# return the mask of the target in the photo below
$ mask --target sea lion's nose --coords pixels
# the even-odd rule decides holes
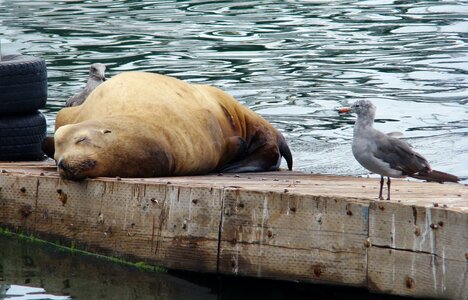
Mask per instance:
[[[57,163],[57,167],[60,169],[65,170],[64,159],[62,156]]]

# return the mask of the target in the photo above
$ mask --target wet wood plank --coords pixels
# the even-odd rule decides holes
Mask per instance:
[[[392,201],[376,201],[378,190],[378,179],[320,175],[286,171],[262,173],[230,174],[212,174],[204,176],[132,179],[122,178],[100,178],[76,182],[60,179],[52,161],[31,163],[0,163],[0,224],[53,239],[59,238],[77,243],[82,249],[176,269],[277,279],[338,284],[364,287],[376,292],[422,297],[468,298],[468,190],[465,185],[429,183],[396,179],[392,183]]]

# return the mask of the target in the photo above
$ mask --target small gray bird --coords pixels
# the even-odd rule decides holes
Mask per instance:
[[[358,115],[354,128],[352,147],[353,154],[357,161],[366,169],[381,176],[380,185],[379,199],[383,200],[382,193],[385,175],[387,178],[387,200],[390,200],[390,186],[391,182],[390,177],[400,178],[409,176],[415,178],[429,181],[444,182],[457,182],[460,180],[457,176],[434,170],[432,170],[427,160],[417,152],[413,151],[411,145],[404,141],[383,133],[377,130],[373,127],[376,109],[372,102],[365,100],[356,101],[350,108],[340,108],[339,113],[354,112]]]
[[[93,90],[100,84],[106,80],[105,75],[106,65],[99,63],[95,63],[90,66],[89,77],[85,87],[81,92],[73,96],[68,99],[65,106],[68,107],[81,105],[86,99]]]

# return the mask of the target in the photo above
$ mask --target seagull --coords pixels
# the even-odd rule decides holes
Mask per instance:
[[[357,114],[357,119],[354,126],[352,147],[352,151],[355,158],[362,166],[368,170],[381,176],[380,185],[379,199],[383,200],[382,193],[385,175],[387,178],[387,200],[390,200],[390,188],[391,182],[390,177],[399,178],[403,178],[409,176],[415,178],[429,181],[444,182],[458,182],[460,179],[456,176],[446,173],[434,170],[430,166],[427,160],[421,155],[413,150],[411,145],[404,141],[395,137],[393,133],[389,135],[381,132],[373,127],[376,109],[370,100],[359,100],[353,104],[350,108],[340,108],[338,112],[343,113],[353,112]]]
[[[73,96],[68,99],[65,106],[68,107],[81,105],[95,88],[104,81],[106,80],[105,75],[106,65],[99,63],[95,63],[90,66],[89,77],[85,87],[80,93]]]

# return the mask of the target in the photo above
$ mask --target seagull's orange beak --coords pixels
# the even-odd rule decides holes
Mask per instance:
[[[351,108],[347,107],[342,107],[338,109],[338,112],[341,113],[349,113],[351,110]]]

